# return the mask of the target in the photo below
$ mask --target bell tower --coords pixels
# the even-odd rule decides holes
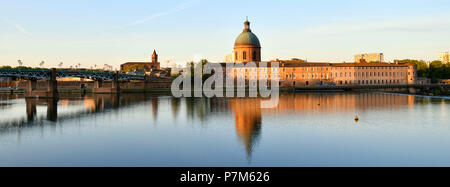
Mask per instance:
[[[158,55],[157,54],[155,49],[152,55],[152,63],[157,63],[158,61]]]

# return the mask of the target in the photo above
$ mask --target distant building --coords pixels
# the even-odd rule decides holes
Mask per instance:
[[[234,58],[235,60],[234,55],[232,52],[231,54],[227,54],[225,57],[225,61],[226,63],[230,63],[234,62]]]
[[[306,63],[307,61],[302,59],[294,58],[290,59],[292,60],[282,60],[278,59],[272,60],[269,62],[273,62],[288,63]]]
[[[440,53],[439,56],[439,61],[440,61],[445,64],[450,63],[450,53],[448,52],[442,52],[444,53]]]
[[[171,76],[173,76],[180,75],[180,74],[183,69],[184,68],[180,67],[176,64],[172,64],[171,69]]]
[[[382,53],[371,53],[369,54],[358,54],[354,56],[356,64],[364,61],[367,62],[384,62],[384,54]]]
[[[150,62],[128,62],[121,65],[120,70],[122,72],[140,72],[144,71],[146,73],[144,74],[149,74],[154,70],[160,70],[160,62],[158,62],[158,56],[156,52],[156,50],[155,49],[151,57],[152,61]]]
[[[106,64],[105,64],[103,68],[103,71],[113,71],[113,66]]]

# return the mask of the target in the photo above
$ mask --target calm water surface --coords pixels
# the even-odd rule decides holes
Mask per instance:
[[[123,95],[119,97],[108,95],[64,96],[57,101],[47,100],[26,99],[21,96],[0,95],[0,166],[450,166],[450,100],[446,98],[435,98],[377,93],[299,93],[281,95],[279,107],[272,109],[259,109],[260,100],[247,98],[177,99],[170,96],[137,94]],[[354,121],[355,114],[361,118],[359,122]]]

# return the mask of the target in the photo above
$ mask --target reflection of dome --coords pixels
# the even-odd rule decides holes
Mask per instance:
[[[244,145],[246,150],[247,156],[250,159],[254,147],[260,136],[261,132],[261,125],[262,119],[260,105],[259,106],[260,100],[258,99],[237,99],[230,102],[232,109],[235,114],[235,124],[237,135]]]
[[[238,36],[235,42],[235,46],[244,45],[251,45],[256,47],[260,47],[260,43],[258,37],[250,31],[246,32],[244,31]]]

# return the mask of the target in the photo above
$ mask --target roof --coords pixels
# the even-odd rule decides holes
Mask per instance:
[[[256,46],[257,47],[261,47],[260,42],[257,36],[251,32],[242,32],[237,38],[235,42],[235,46],[248,45]]]
[[[333,66],[342,67],[391,67],[398,66],[402,67],[402,66],[406,67],[409,65],[407,64],[386,63],[334,63]]]
[[[286,67],[335,67],[406,67],[410,65],[411,64],[405,64],[385,63],[340,63],[320,62],[264,62],[268,65],[266,66],[271,68],[273,63],[279,63],[279,67],[281,68]],[[221,67],[227,67],[225,66],[229,63],[219,63],[223,66]],[[256,66],[259,67],[261,63],[256,63]]]
[[[143,64],[148,65],[146,64],[150,65],[155,63],[152,62],[127,62],[123,64],[120,65],[122,65],[137,64]]]
[[[257,47],[261,47],[260,42],[257,36],[251,32],[250,25],[250,23],[247,19],[244,23],[245,27],[243,31],[237,38],[235,42],[235,46],[249,45]]]

